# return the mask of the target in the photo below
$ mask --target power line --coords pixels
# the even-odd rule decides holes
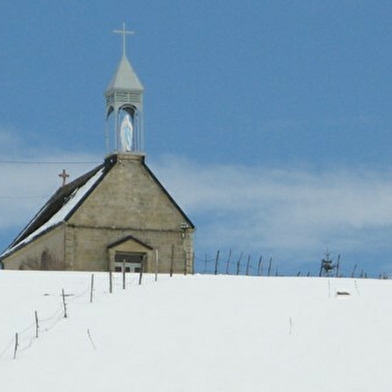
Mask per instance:
[[[96,161],[26,161],[6,160],[0,160],[0,164],[40,164],[45,165],[56,164],[96,164],[100,162]]]
[[[4,200],[11,199],[9,200],[19,199],[17,200],[24,199],[41,199],[49,197],[47,195],[45,196],[1,196],[0,194],[0,199]]]

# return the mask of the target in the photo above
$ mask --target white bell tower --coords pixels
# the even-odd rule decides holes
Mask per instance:
[[[122,30],[115,30],[112,32],[122,34],[122,57],[117,69],[105,93],[106,103],[106,145],[107,153],[111,153],[110,149],[114,149],[117,152],[143,152],[144,148],[143,107],[143,96],[144,88],[132,67],[126,55],[126,36],[135,32],[126,30],[125,23],[123,23]]]

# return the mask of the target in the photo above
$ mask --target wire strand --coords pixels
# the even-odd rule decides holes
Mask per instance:
[[[98,161],[27,161],[7,160],[0,160],[0,164],[37,164],[41,165],[64,164],[96,164],[100,162]]]

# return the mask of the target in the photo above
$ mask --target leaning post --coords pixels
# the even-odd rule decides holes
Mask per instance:
[[[155,282],[157,282],[158,278],[158,249],[156,249],[155,252]]]

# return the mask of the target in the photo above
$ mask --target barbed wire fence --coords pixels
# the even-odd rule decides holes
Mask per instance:
[[[296,270],[280,261],[275,260],[272,256],[267,256],[262,254],[256,255],[244,252],[234,252],[230,249],[225,252],[218,250],[213,254],[206,254],[201,257],[195,254],[195,266],[194,270],[197,274],[220,275],[260,276],[313,277],[339,277],[366,278],[370,277],[364,269],[360,267],[360,263],[355,263],[351,266],[341,261],[338,269],[327,273],[320,274],[320,262],[315,262],[311,269],[305,270],[300,269]],[[373,278],[387,279],[389,278],[387,274],[381,273]],[[340,261],[340,254],[338,258]]]
[[[95,274],[86,274],[86,283],[85,288],[79,291],[63,289],[54,295],[58,297],[58,304],[50,314],[43,315],[36,310],[32,309],[30,323],[26,323],[26,326],[16,331],[4,346],[0,348],[0,363],[6,361],[15,360],[46,334],[55,328],[61,322],[65,319],[72,317],[72,304],[77,301],[79,305],[88,306],[98,300],[105,296],[131,288],[137,287],[142,284],[153,284],[157,282],[157,276],[154,274],[132,273],[117,273],[109,272],[98,280],[94,278]],[[91,340],[90,330],[86,330],[86,337]],[[170,279],[169,274],[166,279]]]
[[[138,273],[125,273],[125,268],[123,273],[117,272],[104,274],[108,278],[94,279],[94,274],[86,274],[86,281],[85,288],[77,292],[63,289],[57,295],[59,299],[58,306],[48,315],[43,316],[36,310],[32,310],[30,323],[22,329],[17,331],[0,350],[0,362],[14,360],[25,351],[29,349],[41,336],[55,328],[60,322],[70,316],[69,307],[74,302],[78,302],[87,306],[92,303],[107,295],[133,287],[137,287],[143,284],[155,284],[158,279],[157,268],[155,273],[144,274],[142,270]],[[225,254],[219,250],[213,255],[206,255],[202,258],[194,257],[195,267],[194,272],[200,274],[218,275],[255,276],[307,276],[316,277],[320,276],[316,267],[312,273],[299,271],[291,274],[284,274],[284,270],[280,266],[273,258],[260,255],[256,256],[242,252],[235,253],[230,250]],[[345,268],[341,263],[338,277],[361,278],[368,278],[363,269],[359,269],[357,263],[350,268]],[[86,335],[96,349],[91,339],[90,331],[86,330]],[[384,279],[390,278],[385,274],[380,274],[377,278]],[[173,274],[164,274],[166,279],[170,279]]]

